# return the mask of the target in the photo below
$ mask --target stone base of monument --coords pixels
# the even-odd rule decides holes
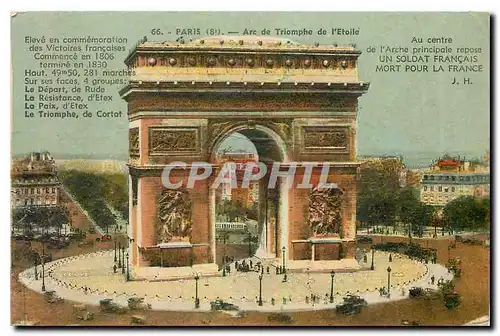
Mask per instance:
[[[286,267],[288,272],[293,273],[328,273],[332,271],[339,272],[353,272],[362,270],[362,267],[355,258],[346,258],[346,259],[336,260],[318,260],[314,261],[308,260],[291,260],[286,262]],[[278,265],[281,265],[281,261],[277,260]]]
[[[141,267],[133,270],[133,281],[139,281],[143,280],[150,281],[170,281],[194,279],[197,275],[201,278],[221,276],[220,272],[218,270],[218,265],[214,263],[208,264],[197,264],[190,267],[189,266],[181,267]]]

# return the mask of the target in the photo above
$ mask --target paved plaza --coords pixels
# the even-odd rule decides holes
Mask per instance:
[[[370,271],[371,257],[361,265],[365,270],[348,273],[336,273],[334,279],[334,304],[329,303],[331,277],[329,273],[287,273],[287,282],[283,282],[283,275],[276,275],[275,268],[271,265],[270,274],[264,273],[262,281],[262,290],[263,306],[257,304],[259,293],[259,272],[237,272],[233,271],[225,277],[216,277],[200,278],[198,282],[198,290],[200,301],[200,310],[205,311],[210,309],[210,302],[218,298],[235,304],[244,310],[266,311],[285,310],[291,311],[321,309],[332,309],[348,293],[360,295],[371,304],[403,299],[408,296],[408,289],[414,286],[437,288],[430,284],[430,277],[434,274],[436,281],[441,278],[447,280],[453,278],[443,265],[435,264],[424,264],[400,255],[392,255],[392,262],[389,262],[389,254],[377,251],[374,260],[375,270]],[[151,303],[153,310],[194,310],[195,280],[155,281],[126,281],[120,270],[113,274],[113,251],[101,251],[57,260],[46,264],[45,271],[46,291],[53,290],[60,296],[67,300],[96,305],[100,299],[113,298],[118,304],[126,305],[128,298],[133,296],[144,297],[146,302]],[[21,281],[31,289],[41,292],[41,280],[34,280],[34,269],[30,268],[19,275]],[[391,266],[391,297],[380,296],[379,289],[387,286],[388,275],[387,266]],[[320,298],[317,302],[305,301],[312,294]],[[39,274],[42,267],[38,267]]]

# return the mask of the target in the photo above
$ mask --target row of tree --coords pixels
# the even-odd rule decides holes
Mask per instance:
[[[67,170],[60,173],[61,178],[65,186],[82,206],[83,206],[95,222],[98,225],[107,232],[108,232],[110,226],[116,225],[116,220],[113,214],[106,204],[107,200],[105,197],[109,188],[109,184],[101,175],[93,173],[75,170]]]
[[[22,230],[25,235],[34,231],[46,231],[58,232],[62,229],[63,225],[68,224],[70,219],[69,213],[66,207],[62,205],[54,206],[36,206],[32,205],[27,207],[13,208],[12,211],[12,222],[13,228]]]
[[[448,203],[443,210],[442,225],[451,233],[458,231],[489,231],[490,227],[490,215],[491,211],[490,206],[490,198],[479,198],[471,196],[462,196]]]

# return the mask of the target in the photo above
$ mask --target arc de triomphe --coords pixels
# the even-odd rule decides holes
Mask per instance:
[[[285,171],[293,164],[298,164],[293,180],[281,179],[274,190],[267,189],[268,174],[261,180],[259,186],[259,228],[266,231],[265,250],[281,264],[283,256],[289,269],[313,268],[326,269],[355,267],[356,180],[359,165],[356,161],[356,123],[358,98],[369,89],[369,84],[358,79],[357,63],[360,52],[349,46],[301,45],[289,40],[269,37],[219,36],[187,42],[140,42],[131,52],[125,62],[132,74],[129,84],[119,92],[128,104],[129,130],[129,175],[130,197],[129,228],[131,263],[136,278],[146,274],[160,274],[165,267],[193,266],[204,274],[215,273],[215,191],[210,187],[220,168],[215,160],[215,154],[222,141],[235,132],[242,134],[254,143],[261,161],[265,163],[280,162],[281,170]],[[172,167],[170,177],[173,183],[186,180],[192,162],[208,162],[213,169],[209,179],[197,181],[193,188],[168,189],[163,185],[161,176],[165,167],[179,161],[187,163],[185,167]],[[327,181],[338,186],[333,189],[316,189],[324,162],[330,165]],[[311,177],[311,188],[296,188],[309,173]]]

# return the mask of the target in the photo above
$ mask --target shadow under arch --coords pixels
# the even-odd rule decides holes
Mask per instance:
[[[229,137],[233,134],[240,133],[249,139],[255,147],[260,161],[265,163],[276,162],[286,163],[290,162],[289,154],[287,145],[281,136],[269,127],[257,123],[257,124],[251,126],[247,125],[236,125],[217,137],[210,149],[210,163],[214,164],[217,160],[216,156],[221,144]]]

